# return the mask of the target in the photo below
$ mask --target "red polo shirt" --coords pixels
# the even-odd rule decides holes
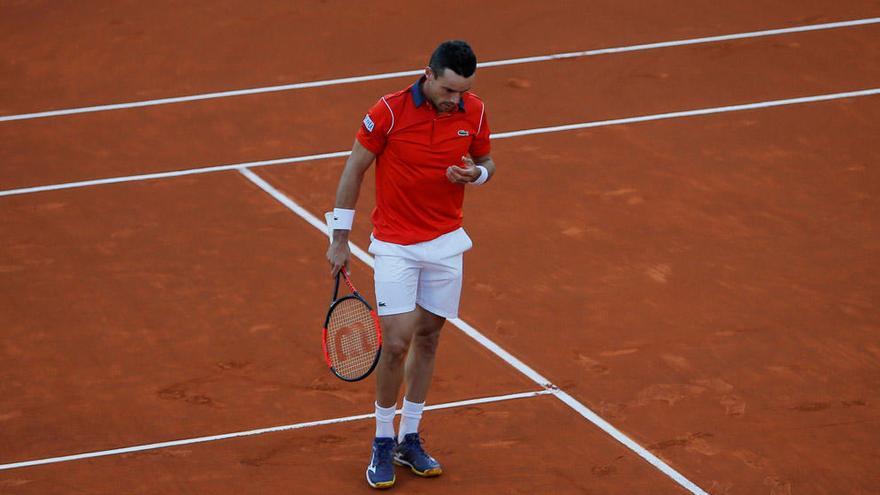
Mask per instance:
[[[397,244],[413,244],[430,240],[460,228],[462,223],[462,209],[465,185],[451,183],[446,176],[446,169],[452,165],[462,166],[461,157],[469,154],[473,157],[485,156],[490,153],[489,129],[484,104],[480,98],[469,92],[463,93],[458,108],[449,114],[437,114],[434,108],[421,91],[422,79],[406,89],[384,96],[369,110],[357,134],[358,141],[376,155],[376,207],[372,213],[373,235],[380,240]]]

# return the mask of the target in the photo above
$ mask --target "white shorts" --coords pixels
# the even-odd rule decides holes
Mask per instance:
[[[472,241],[461,228],[430,241],[409,245],[402,245],[385,242],[371,237],[369,251],[375,258],[374,274],[377,312],[381,316],[412,312],[417,305],[432,313],[445,318],[457,318],[462,284],[463,253],[472,247]]]

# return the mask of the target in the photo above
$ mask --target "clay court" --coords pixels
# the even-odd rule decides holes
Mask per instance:
[[[486,100],[498,173],[489,185],[467,191],[464,225],[476,245],[467,255],[461,319],[446,323],[421,434],[446,472],[434,480],[399,472],[393,494],[880,494],[880,1],[677,2],[450,2],[434,5],[395,1],[366,4],[330,0],[301,2],[0,2],[0,460],[0,494],[280,494],[373,493],[363,478],[373,432],[374,380],[345,384],[329,373],[321,352],[321,327],[332,289],[321,222],[364,113],[380,96],[411,85],[438,41],[468,39],[482,62],[473,91]],[[366,250],[374,195],[372,174],[363,186],[352,242]],[[372,261],[367,254],[352,262],[353,281],[372,300]]]

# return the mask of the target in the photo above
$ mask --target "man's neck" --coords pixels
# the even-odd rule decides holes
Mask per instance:
[[[419,84],[419,89],[426,103],[429,104],[436,114],[442,114],[433,102],[427,95],[424,90],[424,86],[427,82],[427,79],[423,79]]]

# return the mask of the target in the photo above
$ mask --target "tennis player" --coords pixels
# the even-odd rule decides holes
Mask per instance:
[[[369,251],[375,258],[375,290],[383,334],[383,349],[376,371],[376,431],[366,478],[373,488],[391,488],[395,482],[394,465],[405,466],[420,477],[440,476],[443,467],[422,448],[419,425],[432,377],[440,333],[446,319],[457,317],[462,281],[463,253],[472,247],[472,242],[462,227],[462,210],[465,187],[483,185],[496,171],[490,155],[489,127],[484,102],[470,91],[475,78],[476,56],[465,41],[446,41],[437,47],[420,79],[407,88],[381,97],[365,115],[338,185],[334,213],[333,240],[327,254],[333,276],[350,261],[348,241],[362,179],[369,166],[376,160],[376,206],[371,215],[373,229]],[[402,383],[406,382],[399,431],[395,436],[393,420]]]

